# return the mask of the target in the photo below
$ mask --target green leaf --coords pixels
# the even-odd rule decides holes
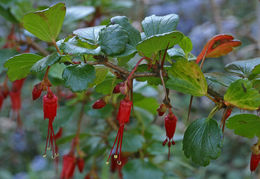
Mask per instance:
[[[256,78],[260,78],[260,64],[258,65],[256,65],[253,70],[252,70],[250,75],[249,78],[251,80]]]
[[[60,64],[61,63],[57,63],[53,65],[52,65],[50,69],[49,74],[51,77],[59,80],[63,80],[62,76],[63,72],[66,67],[67,66],[62,63]]]
[[[193,48],[192,43],[190,38],[186,36],[185,35],[179,43],[179,46],[182,48],[186,55],[187,54],[190,52],[191,52],[192,48]]]
[[[147,38],[148,37],[158,34],[162,34],[176,30],[177,25],[179,21],[179,19],[178,15],[174,14],[168,14],[170,15],[162,16],[157,16],[153,15],[145,18],[142,22],[142,24],[143,30]]]
[[[204,74],[206,78],[208,85],[209,90],[214,90],[214,94],[215,92],[217,96],[221,96],[223,97],[227,90],[230,84],[239,79],[241,79],[237,76],[235,76],[229,73],[213,72],[211,73],[206,73]]]
[[[134,93],[133,99],[134,103],[134,106],[136,106],[146,110],[155,115],[157,113],[156,109],[157,109],[159,105],[157,101],[154,97],[146,97],[142,95],[139,93]]]
[[[72,65],[67,67],[66,67],[63,73],[63,78],[65,81],[65,86],[70,88],[73,92],[77,92],[82,91],[87,89],[89,84],[94,82],[95,78],[95,69],[93,66],[89,65]]]
[[[111,18],[111,23],[116,24],[118,24],[125,29],[128,35],[129,39],[129,44],[135,47],[137,43],[141,41],[141,37],[140,32],[133,27],[129,22],[128,18],[124,16],[118,16]]]
[[[73,38],[68,41],[69,42],[64,42],[60,45],[60,49],[65,53],[72,55],[97,55],[101,54],[101,48],[99,47],[92,49],[84,47],[84,42],[83,42],[78,39]],[[87,44],[85,43],[85,45],[89,45]]]
[[[118,83],[121,81],[115,78],[116,77],[107,76],[103,82],[99,84],[95,87],[96,92],[101,93],[107,95],[107,94],[111,94],[114,88],[117,84]]]
[[[82,38],[86,39],[89,43],[93,45],[97,45],[98,43],[99,33],[101,30],[102,29],[106,27],[104,26],[96,26],[94,27],[90,27],[78,29],[74,31],[73,30],[73,34],[74,34]]]
[[[35,72],[39,72],[42,71],[49,66],[53,65],[54,64],[60,60],[61,56],[56,52],[43,58],[36,63],[32,66],[31,70]]]
[[[175,31],[171,31],[173,32],[168,32],[163,34],[155,35],[149,37],[142,41],[138,43],[136,47],[138,51],[143,53],[144,55],[149,57],[153,54],[155,54],[159,51],[167,48],[167,45],[169,49],[170,48],[175,45],[179,43],[183,37],[183,35],[181,32]],[[168,45],[169,43],[169,47]]]
[[[254,136],[260,137],[260,117],[256,115],[252,114],[239,114],[231,117],[227,120],[227,124],[226,125],[229,129],[233,129],[235,134],[245,137],[250,138],[256,137]]]
[[[141,179],[163,179],[163,173],[161,170],[151,163],[147,161],[144,161],[140,159],[135,159],[133,160],[129,160],[123,168],[123,173],[124,179],[134,179],[132,178]]]
[[[255,58],[253,59],[241,61],[237,61],[230,63],[225,66],[225,70],[229,72],[234,73],[242,77],[247,78],[248,78],[252,71],[255,67],[255,66],[260,64],[260,58]]]
[[[105,79],[108,72],[108,69],[106,67],[96,66],[95,69],[96,73],[96,77],[94,82],[89,86],[94,87],[92,86],[97,85],[103,82]]]
[[[47,42],[51,42],[55,41],[60,32],[63,22],[65,16],[66,10],[65,4],[61,3],[59,3],[49,8],[44,10],[26,14],[23,18],[22,21],[24,28],[37,37],[42,40]]]
[[[205,78],[201,70],[197,64],[193,62],[184,60],[178,60],[177,62],[173,64],[171,68],[169,70],[169,78],[166,84],[166,87],[186,94],[190,94],[194,96],[203,96],[207,94],[207,83]]]
[[[43,57],[35,54],[20,54],[10,58],[10,59],[5,62],[4,67],[7,68],[8,68],[7,74],[10,80],[13,81],[21,79],[26,77],[30,72],[32,66]]]
[[[95,12],[95,8],[91,6],[71,6],[73,7],[68,7],[66,12],[65,21],[64,19],[64,24],[68,24],[68,25],[74,21],[76,21],[84,18],[94,13]]]
[[[235,106],[242,109],[251,110],[255,110],[259,108],[260,104],[260,95],[257,89],[253,88],[253,83],[245,79],[239,79],[231,84],[228,89],[224,97],[225,102],[226,102]]]
[[[173,47],[175,48],[171,48],[167,50],[168,55],[175,60],[181,60],[181,59],[185,60],[186,58],[185,53],[182,48],[177,48]]]
[[[187,129],[184,135],[183,143],[183,147],[184,153],[188,158],[191,157],[192,161],[200,165],[205,166],[209,164],[210,160],[218,158],[221,152],[222,144],[222,134],[218,124],[215,120],[211,119],[207,119],[203,118],[204,119],[199,119],[191,123]]]
[[[120,25],[116,24],[115,25],[111,25],[101,30],[99,34],[99,39],[98,39],[101,50],[103,52],[107,55],[116,55],[121,53],[124,52],[127,43],[129,39],[128,40],[128,35],[127,33]]]
[[[8,59],[17,54],[17,51],[16,51],[12,49],[0,49],[0,58],[1,56],[0,63],[0,75],[4,70],[4,64]]]

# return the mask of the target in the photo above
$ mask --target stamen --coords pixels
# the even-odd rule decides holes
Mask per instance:
[[[113,150],[116,142],[119,135],[119,131],[120,131],[119,129],[116,137],[116,138],[112,147],[108,158],[106,164],[109,164],[109,160],[111,156]]]

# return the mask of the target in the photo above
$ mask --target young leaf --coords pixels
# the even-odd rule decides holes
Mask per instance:
[[[70,88],[73,92],[79,92],[87,89],[89,84],[94,82],[95,78],[95,69],[93,66],[89,65],[73,65],[66,67],[64,71],[62,76],[65,81],[65,86]]]
[[[204,47],[200,54],[197,57],[196,63],[199,63],[203,58],[205,55],[205,58],[215,58],[226,55],[227,54],[233,50],[233,48],[241,45],[241,42],[237,40],[234,40],[234,37],[230,35],[225,35],[225,34],[223,35],[217,35],[210,39]]]
[[[239,108],[249,110],[255,110],[259,108],[260,104],[260,95],[257,89],[253,88],[253,86],[252,82],[245,79],[239,79],[231,84],[227,90],[226,95],[225,93],[224,98],[225,102],[233,105]]]
[[[179,16],[175,14],[168,14],[170,15],[162,16],[157,16],[153,15],[145,18],[142,22],[142,24],[143,30],[146,36],[146,38],[159,34],[162,34],[176,30],[177,25],[179,21]]]
[[[101,48],[101,51],[110,56],[112,55],[116,55],[121,53],[124,52],[127,43],[129,39],[128,40],[128,35],[127,33],[120,25],[116,24],[115,25],[111,25],[101,30],[99,34],[99,44]]]
[[[96,26],[94,27],[90,27],[78,29],[74,31],[73,30],[73,34],[77,35],[79,37],[86,39],[89,43],[93,45],[97,45],[98,43],[99,33],[101,30],[102,29],[106,27],[104,26]]]
[[[200,165],[205,166],[209,164],[210,160],[218,158],[221,152],[222,144],[222,135],[221,130],[218,124],[215,120],[203,118],[204,119],[199,119],[191,123],[185,132],[183,142],[183,147],[184,153],[188,158],[191,157],[192,161]]]
[[[202,72],[199,67],[196,63],[184,60],[178,60],[177,62],[173,64],[171,68],[169,70],[169,78],[166,84],[166,87],[186,94],[190,94],[194,96],[203,96],[207,94],[207,83],[205,78]]]
[[[149,37],[142,41],[138,43],[136,47],[138,51],[143,53],[144,55],[149,57],[153,54],[155,54],[159,51],[167,48],[167,45],[169,49],[170,48],[179,43],[182,39],[184,35],[180,32],[176,31],[171,31],[173,32],[168,32],[163,34],[155,35]]]
[[[40,39],[47,42],[51,42],[55,41],[61,29],[66,12],[66,8],[64,3],[59,3],[49,8],[44,10],[26,14],[23,18],[22,21],[24,28],[33,34]]]
[[[260,137],[260,117],[256,115],[252,114],[238,114],[229,118],[226,125],[229,129],[233,129],[235,134],[245,137],[250,138],[256,137],[254,136]]]
[[[225,70],[232,73],[237,74],[239,76],[246,78],[248,78],[255,67],[256,66],[260,64],[260,58],[254,58],[254,59],[239,61],[237,61],[230,63],[225,66]]]
[[[20,54],[15,56],[14,56],[5,62],[4,67],[7,68],[8,68],[7,74],[10,80],[13,81],[21,79],[26,77],[30,72],[31,68],[35,63],[41,59],[43,57],[35,54]]]
[[[129,22],[127,17],[123,16],[118,16],[111,18],[111,23],[114,24],[118,24],[126,30],[128,34],[129,40],[129,44],[135,47],[137,43],[141,41],[141,39],[140,32],[133,27]]]
[[[43,58],[36,63],[32,66],[31,70],[35,72],[39,72],[42,71],[49,66],[53,65],[54,64],[60,60],[61,56],[56,52]]]

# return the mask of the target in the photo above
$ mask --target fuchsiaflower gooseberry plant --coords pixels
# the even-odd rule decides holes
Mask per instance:
[[[111,18],[107,26],[103,25],[77,29],[70,35],[62,39],[57,39],[61,30],[66,11],[65,4],[59,3],[46,9],[26,14],[21,21],[22,27],[33,35],[35,39],[39,39],[54,47],[51,51],[52,53],[44,57],[38,54],[24,53],[13,56],[6,61],[4,65],[7,70],[8,79],[14,83],[11,90],[6,90],[7,80],[0,87],[0,108],[8,93],[12,100],[12,108],[18,116],[21,105],[20,91],[25,79],[30,73],[37,74],[44,74],[39,83],[35,84],[32,90],[32,100],[38,100],[43,92],[43,119],[48,119],[48,128],[46,144],[44,155],[48,157],[47,148],[51,149],[53,158],[58,158],[58,148],[55,140],[67,132],[62,130],[62,126],[58,126],[59,131],[56,135],[53,126],[55,122],[61,120],[58,116],[59,101],[63,98],[72,100],[71,104],[77,103],[81,104],[80,112],[76,133],[73,137],[69,153],[63,156],[61,178],[73,178],[76,166],[82,173],[88,151],[80,149],[81,129],[81,124],[84,114],[86,104],[90,102],[92,107],[92,111],[98,111],[104,109],[110,103],[115,110],[112,119],[108,117],[108,122],[117,133],[114,139],[114,143],[109,142],[105,144],[111,147],[110,152],[105,152],[107,157],[107,164],[111,163],[111,171],[118,170],[120,178],[123,178],[122,168],[125,163],[136,156],[125,148],[123,140],[129,124],[136,119],[135,112],[137,103],[145,109],[149,109],[150,103],[141,105],[137,95],[134,90],[134,86],[139,82],[146,82],[148,86],[162,87],[164,97],[158,106],[157,113],[164,122],[165,134],[165,140],[160,142],[168,146],[168,159],[170,160],[171,145],[175,145],[174,136],[175,132],[178,128],[178,121],[185,117],[177,116],[173,108],[174,102],[170,95],[171,89],[191,96],[189,111],[191,109],[193,97],[199,97],[206,96],[216,105],[207,117],[199,119],[193,119],[191,115],[192,122],[188,125],[183,138],[183,150],[186,157],[191,159],[196,164],[204,166],[208,165],[210,161],[219,157],[224,139],[223,134],[225,126],[233,130],[235,134],[249,138],[257,137],[258,141],[252,148],[252,155],[250,165],[251,171],[255,171],[260,160],[260,118],[258,114],[260,103],[260,58],[242,61],[235,61],[225,66],[225,72],[203,73],[203,65],[206,58],[216,58],[226,55],[241,44],[240,40],[235,40],[232,35],[223,34],[214,36],[204,47],[200,54],[196,57],[191,53],[192,43],[190,39],[181,32],[176,30],[179,18],[175,13],[164,16],[157,16],[153,15],[145,18],[142,22],[142,33],[134,28],[126,16],[118,16]],[[214,119],[215,113],[223,109],[223,116],[219,123]],[[69,95],[60,92],[60,87],[65,87],[72,91]],[[236,109],[242,109],[241,113],[237,112]],[[86,178],[90,177],[91,173],[87,173]],[[139,155],[145,155],[142,150]],[[58,79],[53,83],[53,78]],[[99,97],[95,97],[96,92]]]

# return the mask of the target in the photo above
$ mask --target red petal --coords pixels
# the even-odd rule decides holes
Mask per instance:
[[[49,92],[43,97],[43,105],[44,119],[48,118],[49,119],[54,119],[56,117],[58,100],[57,96],[55,96],[51,91],[47,91]]]
[[[165,120],[164,118],[165,122],[166,136],[170,139],[172,139],[174,135],[177,123],[177,119],[175,115],[174,114],[170,112],[165,118]]]
[[[120,104],[117,116],[117,120],[118,120],[120,125],[121,125],[125,124],[129,122],[129,120],[131,113],[132,103],[133,105],[132,101],[125,99],[123,99],[120,103]]]

